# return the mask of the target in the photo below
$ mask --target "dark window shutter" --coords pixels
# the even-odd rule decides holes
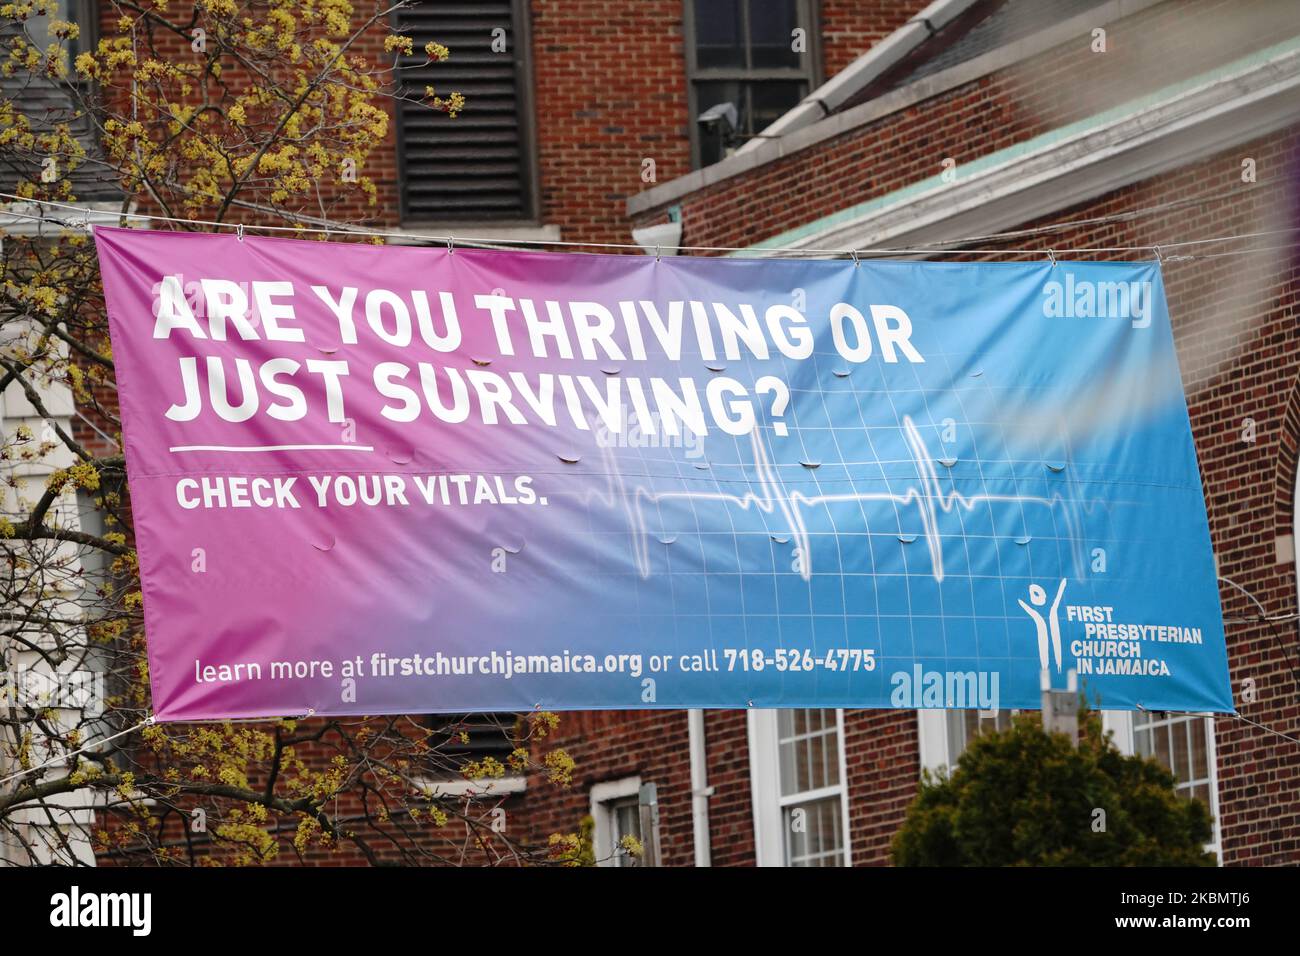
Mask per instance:
[[[454,119],[416,104],[398,102],[399,143],[401,151],[403,220],[438,222],[533,219],[531,140],[526,120],[529,104],[524,57],[528,54],[521,4],[515,0],[434,0],[399,9],[395,15],[397,32],[414,39],[414,56],[402,59],[405,67],[424,61],[424,45],[433,40],[450,48],[450,60],[420,68],[404,69],[399,75],[406,91],[418,98],[431,85],[441,97],[458,91],[466,97],[466,109]],[[493,34],[496,29],[505,30],[506,52],[493,52]]]
[[[457,767],[491,757],[504,764],[515,748],[513,733],[517,718],[515,714],[477,713],[476,714],[430,715],[429,726],[435,733],[429,744],[434,747],[444,763]]]

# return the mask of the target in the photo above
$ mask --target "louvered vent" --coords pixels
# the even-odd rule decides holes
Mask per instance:
[[[405,90],[420,98],[426,86],[433,86],[441,97],[457,91],[466,96],[466,109],[455,119],[415,104],[398,103],[403,176],[403,220],[449,222],[532,219],[531,160],[523,114],[527,100],[523,84],[524,32],[520,29],[521,5],[511,0],[452,2],[420,2],[396,12],[397,31],[414,39],[414,55],[403,63],[409,66],[422,62],[424,44],[435,40],[451,49],[449,61],[401,71]],[[506,52],[492,51],[495,30],[505,30]]]
[[[480,713],[453,715],[430,715],[430,726],[436,733],[431,742],[443,759],[457,766],[491,757],[504,764],[514,748],[512,733],[516,720],[513,714]]]

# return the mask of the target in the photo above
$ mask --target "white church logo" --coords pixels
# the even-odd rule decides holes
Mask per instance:
[[[1060,583],[1046,620],[1039,611],[1046,603],[1047,597],[1043,587],[1032,583],[1029,588],[1029,596],[1032,606],[1019,598],[1018,603],[1033,620],[1036,626],[1041,666],[1044,670],[1048,668],[1048,655],[1049,633],[1057,671],[1062,669],[1062,658],[1061,637],[1058,616],[1058,610],[1067,581],[1063,578]]]

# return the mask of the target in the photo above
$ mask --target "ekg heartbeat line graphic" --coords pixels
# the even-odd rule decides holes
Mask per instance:
[[[634,534],[636,566],[643,579],[650,577],[649,532],[643,507],[675,500],[722,503],[746,510],[753,508],[766,514],[781,513],[800,554],[800,577],[810,580],[813,566],[810,535],[804,520],[803,509],[838,503],[888,502],[897,507],[915,506],[919,514],[936,582],[944,581],[944,559],[939,517],[960,507],[970,511],[981,505],[1000,503],[1040,506],[1050,511],[1060,506],[1077,571],[1081,568],[1082,557],[1074,502],[1056,493],[1049,497],[999,494],[963,495],[956,490],[944,491],[933,459],[911,417],[903,416],[902,430],[918,472],[918,483],[901,492],[858,492],[808,495],[800,491],[788,491],[771,462],[770,455],[757,429],[750,434],[758,486],[739,494],[723,492],[679,491],[656,492],[638,483],[630,489],[609,447],[601,448],[608,469],[606,489],[582,496],[587,503],[594,499],[611,508],[623,508]]]

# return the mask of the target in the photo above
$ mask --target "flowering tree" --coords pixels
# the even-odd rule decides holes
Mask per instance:
[[[499,726],[500,755],[474,758],[463,719],[403,717],[139,727],[150,711],[140,588],[117,413],[113,362],[89,220],[128,223],[133,209],[159,217],[155,228],[200,228],[189,222],[349,226],[378,211],[384,198],[366,169],[373,150],[385,142],[394,99],[454,115],[466,105],[458,93],[405,89],[401,71],[447,60],[451,52],[434,42],[417,54],[412,39],[391,32],[392,6],[359,12],[349,0],[114,0],[95,24],[58,19],[56,0],[27,0],[0,6],[0,380],[5,409],[0,474],[0,862],[90,861],[165,863],[267,862],[280,854],[318,855],[349,847],[369,862],[574,862],[577,834],[535,840],[511,824],[490,784],[509,773],[567,784],[574,765],[563,751],[546,748],[555,715],[535,713]]]

